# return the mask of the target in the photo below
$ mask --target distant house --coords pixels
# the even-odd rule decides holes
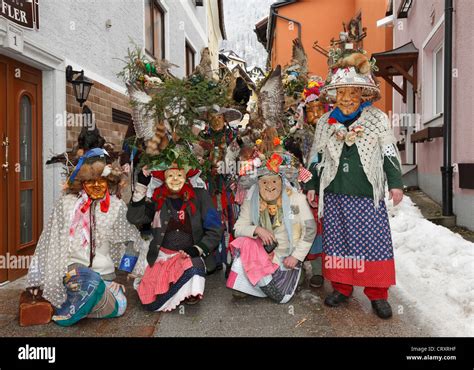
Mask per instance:
[[[232,73],[236,79],[240,77],[244,80],[248,87],[255,91],[256,85],[254,81],[249,74],[246,69],[246,61],[238,55],[238,54],[231,50],[221,50],[219,56],[220,70],[221,68],[220,74],[221,78],[227,73]]]
[[[254,66],[254,67],[247,70],[248,75],[249,75],[253,82],[257,84],[258,82],[259,81],[265,77],[265,74],[261,68],[257,66]]]
[[[225,60],[225,63],[227,67],[231,70],[233,70],[235,66],[239,65],[239,66],[245,70],[246,70],[246,61],[236,53],[234,51],[230,50],[221,50],[219,55],[222,55],[222,60]]]

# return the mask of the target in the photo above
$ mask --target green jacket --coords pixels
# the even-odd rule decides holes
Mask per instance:
[[[373,197],[373,189],[364,171],[356,145],[349,146],[344,144],[337,173],[337,174],[325,191],[333,193],[361,196]],[[392,156],[389,158],[385,155],[383,168],[386,175],[388,186],[390,190],[396,188],[403,189],[403,185],[399,162],[396,157]],[[319,177],[316,170],[317,163],[313,163],[309,168],[313,176],[311,180],[306,185],[306,190],[314,190],[319,194]],[[318,164],[321,160],[321,154],[318,154]]]

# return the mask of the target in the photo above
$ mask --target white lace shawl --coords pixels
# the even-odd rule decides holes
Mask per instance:
[[[391,157],[396,157],[399,163],[401,163],[399,153],[396,145],[396,139],[389,124],[389,120],[386,114],[377,108],[370,106],[363,109],[359,118],[349,126],[348,131],[355,126],[360,125],[364,128],[363,137],[358,137],[355,141],[364,171],[373,189],[375,207],[378,207],[380,200],[383,199],[385,190],[385,174],[383,168],[384,160],[384,156]],[[324,191],[336,176],[342,151],[344,145],[344,141],[337,140],[334,134],[336,127],[328,124],[330,111],[321,117],[317,124],[312,148],[308,158],[308,163],[313,162],[317,153],[322,153],[322,161],[318,164],[317,169],[320,176],[319,202],[318,213],[319,217],[323,217],[324,197]],[[323,167],[325,171],[321,171]]]
[[[27,287],[40,286],[43,290],[43,296],[54,306],[59,307],[66,300],[66,293],[63,283],[63,277],[67,273],[68,263],[72,240],[69,236],[69,229],[71,224],[73,210],[78,199],[77,195],[64,195],[56,203],[48,222],[39,239],[27,276]],[[96,213],[96,248],[100,248],[108,242],[110,247],[110,256],[117,266],[126,249],[125,242],[133,241],[136,246],[140,239],[140,235],[136,227],[128,222],[126,218],[127,205],[113,194],[110,198],[110,205],[107,213],[102,213],[97,203]]]

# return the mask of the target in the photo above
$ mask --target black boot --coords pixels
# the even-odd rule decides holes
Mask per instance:
[[[334,290],[331,294],[327,296],[324,302],[327,306],[333,307],[337,307],[338,306],[343,302],[347,301],[348,297],[341,293],[336,290]]]
[[[377,300],[371,301],[372,306],[375,312],[379,318],[385,319],[389,319],[392,315],[392,310],[390,305],[387,300],[383,299],[379,299],[381,300]]]
[[[318,288],[322,287],[324,283],[324,279],[323,276],[319,275],[313,275],[310,279],[310,286],[314,288]]]

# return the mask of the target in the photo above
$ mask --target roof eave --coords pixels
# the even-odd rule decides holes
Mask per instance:
[[[276,12],[275,10],[282,7],[296,3],[299,0],[286,0],[284,1],[276,2],[270,6],[269,25],[271,27],[267,27],[267,42],[266,49],[270,54],[273,44],[273,37],[275,25],[275,19],[274,15]]]

